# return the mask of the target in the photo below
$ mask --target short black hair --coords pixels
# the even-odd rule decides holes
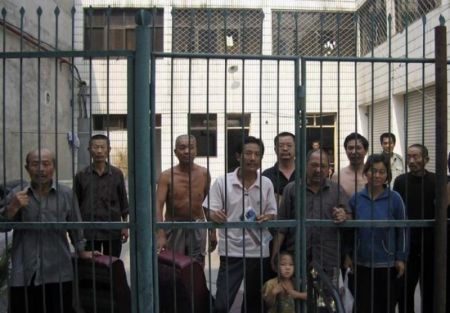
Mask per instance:
[[[260,146],[261,158],[264,154],[264,145],[261,139],[257,138],[253,136],[247,136],[238,142],[238,143],[236,147],[236,153],[241,154],[242,154],[243,149],[244,145],[251,143],[258,144],[256,145]]]
[[[346,150],[349,141],[354,140],[359,140],[363,146],[366,151],[368,150],[369,144],[368,140],[363,136],[360,134],[356,132],[352,132],[354,133],[351,133],[345,138],[344,143],[344,147]]]
[[[277,135],[276,135],[274,139],[274,143],[275,147],[278,146],[280,136],[281,137],[285,137],[289,136],[293,138],[293,139],[295,143],[295,135],[290,132],[282,132]]]
[[[408,148],[408,149],[411,148],[417,148],[421,150],[422,157],[428,158],[429,157],[429,153],[427,147],[421,144],[415,143],[417,144],[411,144]]]
[[[373,164],[382,162],[386,168],[387,172],[387,178],[386,183],[389,183],[392,179],[392,174],[390,166],[390,158],[386,157],[386,155],[382,154],[373,154],[368,157],[368,158],[365,164],[364,163],[363,173],[365,174],[369,171],[370,171],[373,165]]]
[[[290,256],[295,264],[295,257],[293,253],[287,250],[281,250],[276,257],[276,263],[279,267],[279,263],[282,257],[285,256]]]
[[[389,132],[386,132],[380,135],[380,143],[382,143],[384,138],[390,138],[390,139],[395,145],[396,141],[396,138],[394,134]]]
[[[108,148],[110,148],[110,142],[109,138],[105,135],[101,134],[96,134],[92,136],[89,141],[89,147],[91,146],[92,142],[92,141],[97,140],[105,140],[107,143]]]

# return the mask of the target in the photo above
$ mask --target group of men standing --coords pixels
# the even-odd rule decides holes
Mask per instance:
[[[158,180],[156,217],[158,221],[201,221],[210,220],[218,224],[241,221],[256,221],[260,223],[275,219],[296,219],[295,135],[283,131],[274,138],[274,146],[278,161],[260,175],[259,171],[264,153],[264,144],[260,139],[250,136],[244,137],[234,152],[240,167],[232,172],[217,178],[210,189],[211,178],[207,169],[194,163],[197,152],[196,138],[188,134],[177,137],[174,151],[179,163],[161,174]],[[123,173],[108,162],[110,147],[109,139],[102,135],[94,135],[89,142],[92,163],[77,174],[74,180],[74,198],[72,190],[54,181],[55,157],[49,149],[34,150],[28,153],[25,167],[30,177],[30,183],[12,190],[0,212],[4,221],[42,222],[87,221],[127,221],[128,204]],[[12,252],[11,291],[10,296],[12,312],[21,312],[33,308],[33,312],[70,312],[72,301],[71,282],[73,278],[71,258],[65,231],[26,229],[17,229],[14,233]],[[269,277],[271,269],[276,272],[276,257],[280,250],[294,251],[295,233],[292,228],[278,229],[271,233],[267,227],[255,228],[219,228],[219,251],[220,261],[215,302],[215,312],[228,312],[244,279],[245,293],[242,309],[251,312],[262,312],[261,286]],[[320,149],[310,150],[306,160],[306,217],[310,219],[328,219],[340,224],[353,217],[348,206],[349,196],[365,187],[367,181],[363,173],[364,160],[369,146],[368,140],[358,133],[351,133],[345,138],[344,147],[350,164],[329,179],[329,155]],[[412,144],[407,151],[408,172],[404,173],[402,158],[393,152],[396,137],[388,132],[379,137],[385,155],[390,158],[391,170],[396,178],[392,186],[403,198],[410,219],[434,219],[435,175],[424,168],[429,160],[427,147],[419,144]],[[414,312],[414,291],[420,279],[424,308],[432,308],[433,268],[433,239],[431,230],[414,229],[411,233],[411,247],[404,279],[399,280],[397,297],[401,312]],[[210,252],[217,246],[216,230],[199,229],[172,229],[168,231],[159,228],[157,235],[158,250],[166,248],[191,256],[203,265],[207,239]],[[336,284],[342,264],[338,228],[307,227],[307,260],[318,260]],[[128,240],[128,229],[115,231],[89,230],[83,232],[77,229],[69,231],[72,243],[79,256],[85,258],[101,253],[120,257],[122,243]]]
[[[296,195],[295,170],[295,135],[284,131],[274,138],[274,145],[277,161],[273,167],[266,169],[260,176],[259,171],[264,153],[264,145],[260,139],[253,137],[245,137],[237,148],[235,156],[240,165],[236,170],[217,178],[209,191],[210,178],[206,168],[193,164],[196,153],[196,138],[184,134],[176,139],[175,152],[180,164],[162,173],[158,183],[158,221],[201,221],[210,220],[218,224],[247,220],[248,211],[255,213],[255,221],[262,222],[274,219],[296,219],[295,201]],[[295,232],[292,228],[278,229],[270,235],[269,228],[219,228],[219,253],[220,259],[215,306],[215,312],[228,312],[243,279],[245,288],[242,311],[261,312],[262,306],[260,288],[270,275],[270,268],[277,272],[276,257],[280,250],[294,251]],[[347,203],[351,196],[365,187],[368,178],[363,174],[364,161],[369,149],[369,140],[357,133],[351,133],[344,139],[344,148],[350,164],[341,169],[329,179],[329,155],[321,149],[312,150],[307,154],[306,175],[306,217],[310,219],[330,219],[340,224],[353,217]],[[429,160],[427,147],[415,143],[407,149],[407,164],[410,170],[405,174],[403,158],[393,152],[396,138],[392,133],[385,133],[380,136],[381,151],[389,160],[394,181],[390,186],[400,194],[407,207],[409,219],[434,219],[434,174],[424,169]],[[418,230],[411,231],[411,248],[405,275],[399,279],[396,287],[400,312],[414,312],[414,291],[420,279],[423,308],[432,308],[432,251],[433,247],[431,230]],[[345,248],[340,247],[340,236],[338,228],[307,227],[307,259],[319,261],[336,284],[338,280],[339,269],[346,266]],[[160,230],[158,234],[158,249],[168,247],[180,253],[189,254],[204,263],[206,232],[182,230],[167,231]],[[210,251],[218,244],[214,231],[209,231]],[[162,215],[164,203],[166,207],[165,220]]]

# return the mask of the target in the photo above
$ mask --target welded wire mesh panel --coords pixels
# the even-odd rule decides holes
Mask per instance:
[[[356,54],[355,35],[356,30],[353,13],[330,13],[287,11],[273,11],[272,20],[272,37],[273,35],[272,48],[273,54],[278,55],[299,55],[322,56],[352,56]]]
[[[262,27],[263,15],[262,10],[234,10],[190,9],[175,9],[172,11],[173,19],[173,39],[172,48],[173,52],[225,53],[232,54],[261,54],[262,36]]]
[[[357,12],[358,14],[358,19],[360,34],[359,36],[360,40],[360,55],[365,55],[378,45],[386,41],[387,37],[387,17],[385,0],[369,0],[363,4]]]
[[[437,7],[440,6],[441,2],[440,0],[395,0],[395,26],[396,32],[402,32],[405,27],[405,25],[410,24],[419,19],[426,14]]]

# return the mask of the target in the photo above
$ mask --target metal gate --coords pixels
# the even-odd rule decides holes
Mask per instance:
[[[26,152],[23,148],[52,146],[58,163],[55,179],[59,181],[59,172],[71,178],[75,175],[77,155],[77,129],[82,124],[75,120],[77,100],[83,105],[83,95],[75,96],[76,70],[74,58],[106,58],[107,67],[111,58],[126,58],[127,86],[127,143],[130,222],[67,221],[45,222],[39,221],[17,222],[5,221],[0,226],[2,230],[68,230],[91,229],[118,230],[128,227],[130,231],[131,312],[158,312],[160,306],[156,233],[160,230],[189,229],[250,229],[259,232],[266,227],[295,229],[295,271],[300,274],[295,281],[296,290],[305,290],[307,273],[306,233],[308,227],[329,228],[406,227],[431,227],[435,222],[429,220],[407,221],[351,221],[338,225],[329,220],[307,218],[307,140],[308,112],[318,113],[321,119],[326,117],[321,104],[332,98],[322,80],[323,68],[331,62],[336,68],[336,84],[329,88],[335,88],[337,97],[336,127],[337,139],[343,130],[359,131],[357,113],[358,99],[354,99],[354,108],[341,108],[341,69],[350,66],[355,76],[360,66],[373,75],[365,78],[374,94],[374,67],[380,65],[390,68],[395,64],[418,64],[424,68],[436,60],[428,58],[407,58],[345,57],[335,56],[311,57],[202,53],[152,53],[152,28],[147,27],[151,21],[149,13],[142,10],[136,18],[136,51],[123,50],[107,51],[80,51],[69,45],[63,48],[58,47],[58,10],[54,11],[56,40],[54,46],[41,41],[40,27],[42,10],[38,10],[38,35],[33,44],[37,51],[27,51],[22,44],[26,37],[20,28],[13,28],[7,21],[7,10],[2,10],[3,42],[1,55],[2,63],[2,91],[3,113],[2,128],[3,186],[11,177],[9,160],[13,159],[22,187],[26,176],[21,169]],[[214,170],[214,178],[227,173],[234,165],[227,160],[233,157],[231,141],[239,143],[249,134],[262,139],[268,148],[276,148],[270,143],[274,136],[287,129],[295,134],[296,152],[296,188],[295,212],[297,219],[267,221],[263,225],[257,222],[235,221],[219,225],[210,221],[196,222],[157,222],[157,168],[154,157],[161,150],[161,163],[171,167],[175,165],[173,154],[176,135],[185,133],[202,138],[202,158],[199,162],[209,170]],[[445,254],[446,218],[443,209],[436,214],[437,241],[441,247],[436,266],[445,267]],[[436,162],[440,185],[444,186],[446,136],[436,141]],[[17,51],[9,51],[6,38],[6,32],[14,32],[19,35],[21,45]],[[445,303],[445,281],[436,279],[436,304]],[[446,77],[440,76],[435,85],[445,82],[445,86],[437,87],[437,102],[446,103]],[[42,70],[51,72],[53,88],[49,91],[42,88]],[[58,75],[62,63],[73,73],[69,82],[61,82]],[[339,142],[332,153],[336,169],[340,168],[341,150]],[[18,91],[8,81],[8,74],[18,69]],[[8,119],[10,110],[16,106],[9,104],[17,99],[19,120]],[[36,74],[35,80],[28,81],[23,72],[26,66],[32,66]],[[269,168],[276,160],[276,154],[263,159],[262,168]],[[70,114],[70,128],[61,130],[58,122],[63,120]],[[29,95],[26,86],[36,81],[35,92]],[[69,90],[67,99],[61,100],[60,89]],[[445,193],[441,188],[438,194],[442,208]],[[318,75],[310,75],[309,67],[319,68]],[[212,290],[212,274],[210,269],[206,273]],[[34,96],[36,107],[25,104]],[[36,116],[36,120],[23,120],[27,114]],[[71,150],[64,149],[66,135]],[[366,133],[374,133],[374,121],[371,117],[371,130]],[[18,94],[16,98],[7,96],[12,90]],[[377,139],[371,137],[372,153]],[[368,102],[372,104],[370,117],[374,116],[374,102]],[[446,131],[445,122],[436,127]],[[211,254],[207,254],[207,263],[212,264]],[[440,66],[446,69],[446,55]],[[320,131],[319,141],[324,143],[323,132]],[[306,304],[302,303],[297,310],[305,310]],[[5,235],[6,246],[10,241],[10,235]],[[68,105],[62,112],[58,111],[63,104]],[[113,292],[111,287],[109,297],[112,303]],[[355,114],[340,114],[353,110]],[[9,133],[10,125],[17,128]],[[162,66],[170,72],[159,71]],[[72,33],[75,21],[72,15]],[[440,117],[448,115],[442,110]],[[25,12],[21,11],[22,24]],[[408,134],[408,122],[404,128]],[[324,288],[319,282],[317,289]],[[355,80],[353,90],[358,88]],[[437,305],[436,312],[443,308]],[[408,147],[408,139],[403,144]]]

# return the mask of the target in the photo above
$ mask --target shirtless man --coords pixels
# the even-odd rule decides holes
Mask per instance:
[[[162,172],[158,180],[157,191],[157,209],[156,216],[158,222],[167,221],[205,221],[205,215],[202,207],[202,203],[208,193],[210,184],[210,176],[207,169],[194,163],[194,159],[197,154],[197,144],[195,136],[181,135],[176,138],[174,153],[179,160],[179,164]],[[206,229],[195,229],[195,230],[179,228],[167,230],[159,229],[157,236],[157,248],[159,252],[162,249],[167,248],[179,253],[191,256],[202,264],[204,264],[204,260],[206,241]],[[210,232],[210,249],[214,250],[217,243],[215,232]],[[163,215],[164,205],[166,206],[164,220]]]
[[[364,160],[368,150],[369,143],[365,137],[358,133],[354,132],[347,136],[344,141],[344,147],[350,163],[349,165],[343,168],[337,173],[333,175],[332,180],[339,183],[349,198],[356,192],[361,190],[367,182],[365,175],[363,175]]]

